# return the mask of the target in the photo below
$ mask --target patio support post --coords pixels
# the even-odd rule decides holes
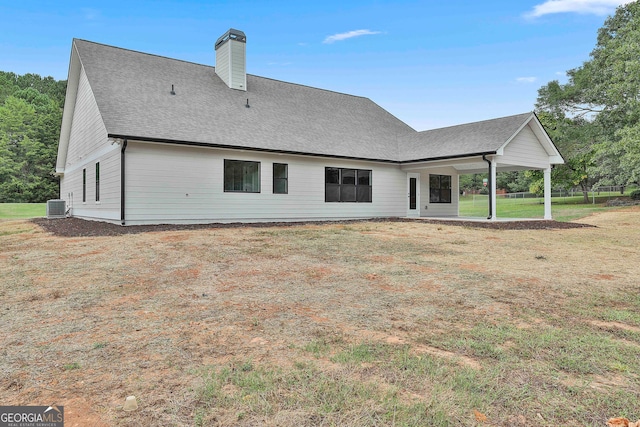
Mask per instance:
[[[552,220],[551,207],[551,167],[544,169],[544,220]]]
[[[497,221],[496,201],[497,185],[497,163],[494,155],[494,157],[491,160],[489,185],[490,184],[490,195],[491,211],[492,213],[490,221]]]

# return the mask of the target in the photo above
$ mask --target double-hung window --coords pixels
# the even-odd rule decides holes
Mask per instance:
[[[429,174],[430,199],[430,203],[451,203],[451,176],[447,175],[439,175]]]
[[[325,202],[372,202],[372,171],[368,170],[341,168],[325,167]]]
[[[260,162],[251,161],[229,160],[224,159],[224,192],[231,192],[260,193]]]

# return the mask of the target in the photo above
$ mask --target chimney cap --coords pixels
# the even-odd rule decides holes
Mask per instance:
[[[217,39],[215,46],[216,51],[219,46],[223,44],[229,40],[235,40],[246,44],[246,36],[243,31],[231,28],[227,32]]]

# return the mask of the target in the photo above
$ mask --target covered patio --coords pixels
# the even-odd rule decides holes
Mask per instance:
[[[408,203],[407,216],[414,217],[475,220],[459,216],[459,176],[466,174],[487,173],[489,194],[487,218],[474,218],[478,220],[498,221],[496,206],[497,195],[496,178],[498,171],[542,170],[544,178],[544,220],[552,220],[551,207],[551,170],[554,165],[564,163],[562,157],[533,112],[519,115],[422,132],[418,134],[410,147],[415,149],[427,146],[439,156],[417,161],[403,163],[402,168],[407,174]]]

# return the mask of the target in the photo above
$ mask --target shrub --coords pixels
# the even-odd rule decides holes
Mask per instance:
[[[640,189],[636,189],[630,193],[630,198],[634,200],[640,200]]]

